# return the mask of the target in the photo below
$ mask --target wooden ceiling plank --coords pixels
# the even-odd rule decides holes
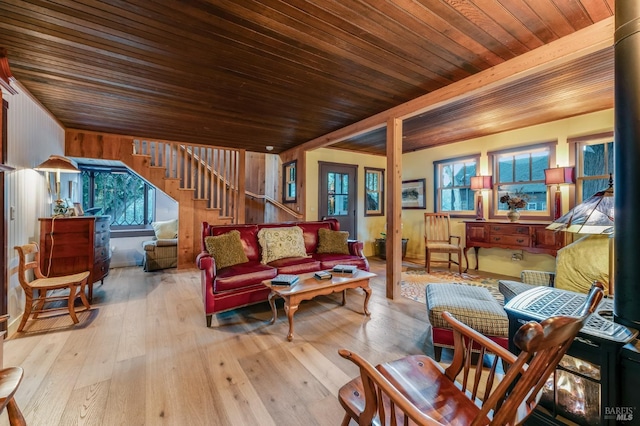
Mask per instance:
[[[572,23],[568,21],[566,17],[559,9],[553,1],[549,0],[525,0],[541,19],[550,30],[559,38],[569,35],[577,29],[573,27]]]
[[[498,5],[489,3],[485,5],[486,9],[482,10],[470,2],[461,2],[454,0],[447,0],[448,5],[459,13],[494,40],[489,46],[494,46],[492,50],[499,52],[508,50],[510,56],[506,58],[509,59],[531,50],[516,38],[513,37],[509,31],[506,31],[502,25],[497,23],[491,16],[495,9],[501,9]]]
[[[340,39],[339,35],[342,31],[337,28],[329,37],[322,31],[318,31],[306,22],[295,20],[296,26],[287,21],[288,17],[278,11],[269,12],[265,6],[259,3],[250,1],[239,3],[231,1],[220,0],[228,9],[241,16],[247,8],[254,12],[253,18],[262,29],[269,28],[273,30],[275,34],[287,36],[291,40],[303,40],[307,42],[306,48],[316,48],[323,52],[330,52],[344,60],[344,63],[335,65],[342,68],[346,66],[347,75],[357,71],[359,67],[355,67],[351,64],[358,64],[363,67],[380,73],[380,78],[387,78],[391,77],[407,84],[416,85],[422,84],[427,77],[436,80],[442,77],[426,68],[421,75],[415,75],[416,78],[409,79],[406,74],[393,70],[386,70],[387,77],[380,61],[371,60],[371,55],[367,55],[360,52],[352,52],[354,39],[347,39],[342,43],[336,43],[336,39]],[[380,49],[374,49],[377,54],[381,53]],[[399,67],[405,66],[399,63]]]
[[[442,38],[447,38],[454,43],[447,44],[449,50],[466,63],[472,64],[480,70],[484,69],[488,66],[492,66],[504,62],[505,58],[500,57],[488,49],[470,35],[458,28],[449,24],[441,17],[433,12],[424,5],[417,3],[412,0],[392,0],[393,6],[402,12],[407,14],[422,25],[427,26],[432,32],[422,34],[424,38],[430,40],[437,48],[442,42]],[[417,33],[416,29],[412,29]]]
[[[333,132],[314,139],[303,144],[302,148],[306,150],[316,149],[374,129],[384,124],[387,117],[400,117],[406,119],[435,108],[445,103],[472,96],[476,94],[525,77],[541,70],[552,68],[584,56],[607,48],[613,45],[613,39],[614,21],[612,17],[556,41],[522,55],[514,59],[428,94]]]
[[[446,51],[447,47],[442,47],[431,41],[437,34],[422,23],[420,28],[407,28],[407,15],[398,13],[396,8],[389,7],[386,1],[369,0],[365,2],[354,2],[347,4],[341,1],[335,1],[323,0],[320,4],[352,22],[359,30],[360,36],[371,40],[371,44],[384,48],[387,52],[401,51],[410,56],[412,62],[417,64],[441,77],[440,82],[446,84],[469,75],[469,71],[454,65],[458,59]],[[440,37],[439,41],[451,44],[449,39]],[[431,42],[425,43],[425,39]]]
[[[522,22],[525,27],[529,29],[529,31],[533,33],[545,44],[549,43],[558,39],[557,35],[544,23],[533,9],[529,5],[526,0],[498,0],[504,8],[505,8],[515,17]]]
[[[514,38],[530,50],[536,49],[544,44],[540,38],[536,34],[532,32],[517,18],[499,2],[495,0],[471,0],[480,10],[485,11],[490,10],[489,15],[503,27],[505,31],[509,33]]]

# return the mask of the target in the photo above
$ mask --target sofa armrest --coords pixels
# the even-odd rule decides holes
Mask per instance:
[[[349,240],[347,241],[349,252],[350,254],[364,258],[363,252],[364,244],[362,241],[358,240]]]
[[[553,272],[530,270],[523,270],[521,273],[521,279],[523,283],[540,286],[546,286],[553,287],[555,279],[555,273]]]
[[[209,252],[203,250],[196,258],[196,265],[199,269],[209,273],[214,279],[216,275],[216,270],[215,259],[211,256]]]

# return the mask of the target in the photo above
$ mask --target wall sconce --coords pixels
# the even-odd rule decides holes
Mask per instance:
[[[557,166],[556,168],[544,169],[545,177],[545,185],[556,185],[554,204],[554,220],[557,220],[562,215],[561,211],[562,209],[560,185],[575,183],[575,176],[574,167],[561,167]]]
[[[477,192],[477,205],[476,220],[485,220],[484,216],[483,199],[483,190],[492,189],[492,176],[473,176],[470,180],[470,189]]]
[[[55,181],[57,198],[55,202],[54,211],[54,215],[64,215],[67,210],[67,206],[60,197],[61,173],[79,173],[81,172],[74,161],[65,157],[56,155],[51,155],[48,159],[34,169],[38,171],[43,171],[47,173],[47,180],[50,188],[50,177],[48,173],[55,173]]]

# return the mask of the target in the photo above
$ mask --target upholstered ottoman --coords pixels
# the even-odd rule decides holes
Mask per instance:
[[[508,318],[502,306],[491,294],[486,288],[461,284],[429,284],[426,290],[426,302],[428,315],[432,326],[434,347],[436,360],[440,360],[442,347],[453,347],[453,332],[446,322],[442,317],[442,312],[447,311],[463,323],[508,349]]]

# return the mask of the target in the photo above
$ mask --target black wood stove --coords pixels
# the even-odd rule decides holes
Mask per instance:
[[[625,424],[620,420],[627,420],[629,424],[637,424],[640,420],[640,412],[632,413],[625,411],[627,407],[640,407],[640,388],[630,395],[626,391],[623,399],[622,392],[624,384],[621,368],[621,350],[625,344],[634,341],[637,331],[613,322],[613,303],[611,299],[603,299],[595,313],[591,315],[555,371],[545,385],[540,403],[546,410],[536,410],[526,424],[552,425],[564,424],[558,417],[567,419],[582,425],[610,425]],[[539,321],[555,315],[577,315],[587,295],[548,287],[538,287],[518,295],[505,306],[509,321],[510,350],[515,353],[519,351],[513,344],[513,336],[522,324],[532,320]],[[626,358],[633,358],[633,351],[625,346]],[[636,363],[627,368],[639,368],[640,364]],[[636,423],[632,422],[634,414]]]

